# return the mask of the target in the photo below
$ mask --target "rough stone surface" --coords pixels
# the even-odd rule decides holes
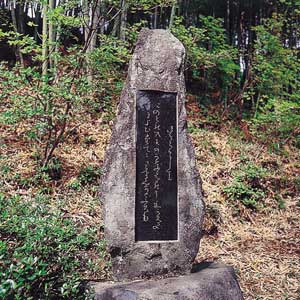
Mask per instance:
[[[193,261],[198,252],[204,212],[204,204],[202,198],[200,177],[196,168],[193,146],[187,134],[186,113],[184,105],[185,99],[185,87],[183,70],[185,51],[184,47],[170,32],[163,30],[152,30],[144,29],[140,34],[133,57],[130,64],[126,83],[122,92],[116,120],[104,164],[104,174],[102,178],[100,197],[104,204],[105,235],[112,258],[112,264],[114,279],[119,280],[130,279],[138,277],[147,277],[155,274],[176,273],[184,273],[189,272]],[[135,242],[135,195],[136,173],[136,113],[135,109],[136,101],[136,94],[137,90],[155,90],[177,93],[178,117],[178,197],[179,219],[179,241],[155,243],[143,242]]]
[[[159,280],[139,281],[123,284],[111,283],[100,283],[93,285],[95,289],[95,300],[181,300],[241,300],[243,299],[241,291],[232,267],[230,267],[220,264],[212,263],[207,266],[200,266],[198,272],[174,278],[168,278]]]

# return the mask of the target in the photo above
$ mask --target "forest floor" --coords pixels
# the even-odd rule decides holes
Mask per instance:
[[[282,152],[275,153],[266,145],[254,139],[249,139],[235,123],[212,124],[202,117],[201,111],[189,105],[189,129],[195,148],[197,163],[202,178],[206,207],[206,214],[203,237],[196,261],[221,261],[234,267],[246,300],[258,299],[265,300],[299,300],[300,240],[300,161],[299,150],[287,145]],[[98,117],[86,115],[70,126],[64,142],[56,151],[55,156],[61,165],[44,180],[37,174],[34,145],[26,140],[22,126],[13,129],[9,126],[3,126],[0,131],[1,150],[0,161],[1,192],[11,196],[17,194],[28,198],[43,195],[53,207],[63,210],[65,215],[83,227],[95,227],[99,238],[103,237],[102,205],[98,198],[99,169],[103,161],[105,149],[108,143],[112,126],[112,113],[101,113]],[[97,267],[86,272],[85,277],[89,279],[104,279],[109,276],[108,263],[92,252],[88,254]]]

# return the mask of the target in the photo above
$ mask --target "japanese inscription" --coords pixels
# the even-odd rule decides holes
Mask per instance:
[[[169,93],[158,91],[138,91],[136,102],[136,126],[137,130],[136,147],[136,181],[135,226],[135,237],[136,241],[166,241],[178,239],[177,188],[177,116],[176,93]]]

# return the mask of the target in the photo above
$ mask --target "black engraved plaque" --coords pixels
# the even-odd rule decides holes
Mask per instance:
[[[136,187],[135,220],[135,237],[136,241],[165,241],[178,239],[177,186],[177,116],[176,93],[169,93],[157,91],[138,91],[136,102],[136,122],[137,128],[136,151]]]

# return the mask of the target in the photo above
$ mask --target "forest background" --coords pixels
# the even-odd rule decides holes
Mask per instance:
[[[183,43],[187,51],[185,70],[187,94],[188,125],[195,147],[198,166],[202,176],[207,208],[203,240],[197,261],[220,260],[235,266],[246,299],[296,299],[299,294],[299,249],[300,157],[300,0],[177,0],[81,0],[10,1],[0,0],[0,279],[0,299],[87,299],[92,296],[86,285],[89,280],[110,279],[110,264],[103,235],[102,204],[98,197],[98,185],[105,148],[108,142],[119,96],[139,32],[143,27],[168,29]]]

